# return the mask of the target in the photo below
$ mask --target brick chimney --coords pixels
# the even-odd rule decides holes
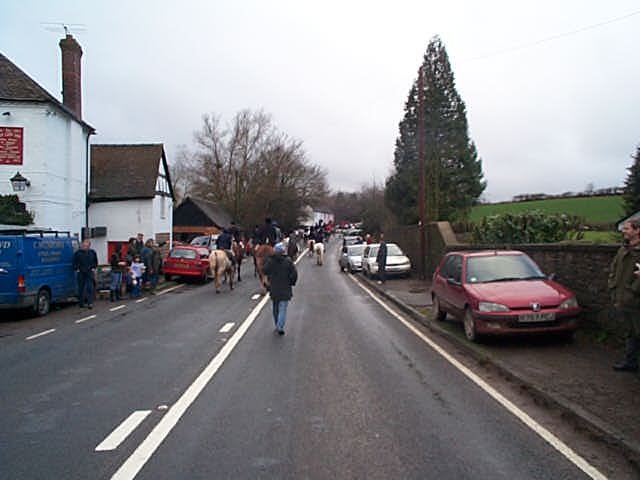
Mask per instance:
[[[59,42],[62,53],[62,90],[63,104],[77,115],[78,119],[82,119],[81,96],[81,62],[82,50],[79,44],[71,34],[66,34],[66,37]]]

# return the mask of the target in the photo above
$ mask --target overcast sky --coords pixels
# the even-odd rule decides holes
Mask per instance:
[[[310,160],[326,169],[331,189],[356,190],[363,184],[383,182],[392,170],[393,149],[404,104],[430,37],[438,34],[445,44],[456,78],[457,89],[466,104],[471,138],[476,142],[488,185],[484,198],[491,201],[506,200],[519,193],[580,191],[592,182],[596,188],[622,185],[640,137],[640,3],[636,0],[438,1],[308,1],[234,0],[188,1],[3,0],[0,21],[0,50],[52,94],[61,99],[60,51],[57,43],[64,33],[51,31],[43,22],[83,25],[71,30],[83,48],[83,116],[97,131],[92,143],[163,142],[170,162],[179,144],[193,145],[193,132],[199,128],[203,112],[214,112],[229,120],[239,109],[262,109],[271,114],[280,130],[303,142]]]

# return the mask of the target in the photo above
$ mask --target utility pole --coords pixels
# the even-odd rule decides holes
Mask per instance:
[[[420,272],[422,281],[426,279],[426,267],[425,260],[426,252],[425,229],[425,174],[424,115],[424,101],[423,88],[424,84],[423,75],[423,66],[421,65],[419,69],[418,84],[418,110],[417,133],[417,149],[419,173],[419,196],[418,194],[419,210],[420,260]]]

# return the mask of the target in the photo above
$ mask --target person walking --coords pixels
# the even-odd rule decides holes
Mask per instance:
[[[122,257],[122,245],[119,243],[115,245],[115,249],[110,259],[111,271],[110,297],[110,301],[120,300],[121,294],[121,286],[123,269],[126,265]]]
[[[94,284],[96,271],[98,262],[96,253],[91,247],[90,240],[86,239],[82,241],[81,248],[74,253],[73,262],[73,268],[77,276],[78,287],[79,307],[83,307],[86,305],[89,309],[93,308],[94,295],[95,291]]]
[[[618,320],[624,324],[626,331],[626,343],[624,359],[614,364],[613,369],[617,371],[625,371],[638,372],[638,355],[640,351],[640,220],[631,220],[625,222],[623,226],[623,244],[616,254],[612,262],[608,279],[608,286],[611,296],[613,311]]]
[[[276,330],[279,335],[284,335],[284,330],[288,305],[293,295],[292,288],[297,283],[297,270],[292,260],[285,255],[285,246],[280,242],[274,246],[274,255],[267,259],[264,266],[264,271],[268,278],[270,283],[270,294],[272,301],[272,306],[274,322]]]
[[[150,257],[150,271],[149,275],[150,287],[151,294],[155,294],[155,290],[159,281],[159,277],[162,264],[162,254],[159,245],[153,242],[152,247],[152,251]]]
[[[378,284],[383,284],[386,280],[386,271],[387,251],[387,247],[386,243],[384,239],[384,235],[382,232],[380,235],[380,243],[377,254],[376,259],[378,266]]]

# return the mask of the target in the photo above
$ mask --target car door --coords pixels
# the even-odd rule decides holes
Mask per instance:
[[[447,291],[448,292],[447,301],[454,316],[461,317],[464,313],[467,300],[462,282],[463,260],[463,255],[453,255],[452,258],[446,281],[448,286]]]

